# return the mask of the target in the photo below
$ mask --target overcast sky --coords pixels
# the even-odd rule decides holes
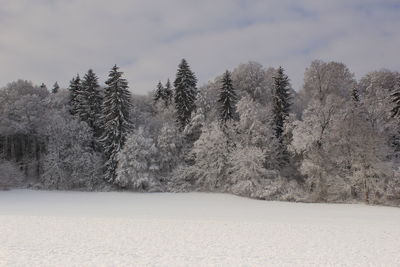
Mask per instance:
[[[161,1],[105,0],[0,0],[0,87],[19,78],[30,80],[37,84],[44,82],[50,87],[57,80],[62,87],[68,86],[69,81],[77,72],[81,74],[92,68],[104,82],[110,68],[115,64],[119,65],[129,81],[132,92],[141,94],[153,89],[159,80],[173,79],[180,58],[186,58],[202,84],[220,74],[227,69],[232,69],[240,63],[251,60],[261,62],[265,67],[282,65],[287,71],[295,89],[299,89],[302,85],[304,70],[313,59],[331,60],[343,62],[359,77],[369,71],[384,68],[400,71],[400,0],[247,0],[167,0]]]

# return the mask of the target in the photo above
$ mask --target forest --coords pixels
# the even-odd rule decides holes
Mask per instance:
[[[56,82],[50,89],[44,84],[36,85],[30,81],[20,80],[12,82],[0,89],[0,188],[26,188],[58,190],[106,191],[121,190],[139,192],[223,192],[257,199],[311,202],[363,202],[371,204],[400,205],[400,73],[383,69],[370,72],[358,80],[344,63],[314,60],[304,72],[304,83],[300,90],[294,91],[283,67],[266,67],[256,62],[245,63],[223,73],[212,81],[199,86],[195,73],[184,58],[179,64],[175,77],[165,81],[155,82],[155,90],[147,95],[135,95],[135,85],[129,85],[122,72],[116,65],[111,69],[104,85],[99,84],[98,77],[93,70],[73,77],[68,88],[61,88]]]

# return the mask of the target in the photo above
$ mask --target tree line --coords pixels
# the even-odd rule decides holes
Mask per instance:
[[[386,70],[370,72],[358,81],[346,65],[336,62],[313,61],[305,71],[304,84],[298,92],[294,91],[283,68],[266,68],[255,62],[241,64],[233,70],[225,72],[214,80],[199,87],[196,76],[185,59],[180,62],[174,81],[158,82],[151,94],[144,96],[132,94],[122,72],[114,65],[104,86],[100,86],[96,74],[90,69],[81,79],[79,74],[72,79],[67,89],[62,89],[56,83],[49,92],[44,84],[36,86],[26,81],[12,82],[0,91],[0,128],[1,168],[0,184],[55,189],[161,191],[202,191],[225,192],[262,199],[274,199],[296,201],[327,201],[340,202],[363,201],[369,203],[398,204],[400,199],[399,160],[400,73]]]

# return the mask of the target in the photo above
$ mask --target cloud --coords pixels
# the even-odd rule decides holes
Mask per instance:
[[[113,64],[119,64],[129,80],[133,92],[145,93],[153,89],[158,80],[173,78],[180,59],[186,57],[202,84],[228,69],[232,69],[240,63],[252,60],[258,61],[267,67],[281,65],[285,67],[296,89],[301,88],[304,70],[313,59],[343,61],[359,77],[369,71],[382,68],[400,70],[400,62],[397,57],[400,44],[400,6],[397,0],[335,0],[323,1],[301,0],[296,1],[286,0],[202,0],[139,1],[121,0],[108,1],[102,0],[3,0],[0,10],[0,86],[19,78],[27,79],[39,84],[43,82],[50,85],[57,81],[64,87],[76,72],[83,74],[91,67],[104,80]]]

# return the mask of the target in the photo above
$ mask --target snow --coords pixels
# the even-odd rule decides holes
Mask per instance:
[[[258,201],[225,194],[195,193],[149,193],[145,194],[113,192],[101,193],[14,190],[0,192],[0,266],[400,266],[400,209],[396,208],[348,204],[312,204]]]

